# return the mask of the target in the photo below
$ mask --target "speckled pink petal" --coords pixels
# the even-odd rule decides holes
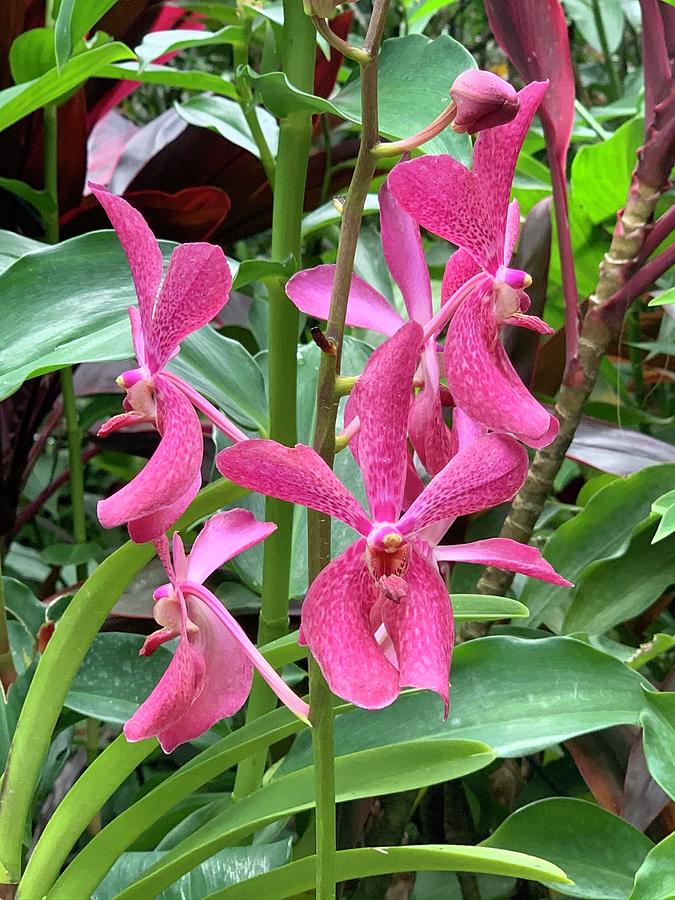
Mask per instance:
[[[441,302],[445,303],[463,284],[480,271],[480,267],[468,252],[460,248],[452,254],[447,263],[444,271],[441,288]]]
[[[504,255],[504,264],[508,265],[518,238],[520,227],[520,211],[517,199],[514,199],[508,206],[505,230]]]
[[[241,442],[220,452],[216,459],[218,470],[227,478],[254,491],[314,509],[340,519],[365,536],[370,530],[370,523],[359,503],[337,478],[333,472],[312,448],[299,444],[292,449],[270,440],[253,439]]]
[[[134,410],[113,416],[104,422],[99,428],[97,432],[97,437],[105,437],[114,432],[121,429],[150,423],[154,424],[154,417],[144,415]]]
[[[492,430],[514,434],[530,447],[546,446],[557,434],[557,419],[538,403],[519,378],[499,341],[491,293],[484,296],[474,294],[466,299],[455,315],[449,327],[445,345],[445,368],[447,382],[456,404],[475,420]]]
[[[184,706],[181,714],[157,735],[165,752],[170,752],[177,746],[198,737],[219,721],[237,712],[244,704],[250,691],[253,675],[253,667],[237,641],[226,629],[208,606],[200,600],[186,596],[189,620],[200,629],[197,634],[191,637],[191,643],[200,653],[206,664],[201,691],[191,704]]]
[[[273,523],[259,522],[252,513],[244,509],[238,508],[216,514],[209,519],[194,542],[188,560],[188,569],[187,580],[203,584],[212,573],[231,558],[265,539],[277,528]]]
[[[151,325],[146,331],[146,350],[151,372],[159,371],[175,352],[183,339],[212,320],[228,300],[232,279],[226,257],[220,247],[206,243],[187,243],[179,246],[173,251],[166,276],[159,295]]]
[[[352,275],[346,317],[346,324],[375,331],[389,336],[395,333],[404,322],[385,297],[356,275]],[[286,293],[300,311],[317,319],[326,320],[328,316],[335,269],[335,265],[322,265],[296,273],[286,284]]]
[[[423,387],[414,399],[409,412],[408,429],[410,439],[423,465],[429,474],[434,475],[444,467],[451,457],[451,447],[450,432],[444,420],[439,391],[439,369],[434,340],[426,342],[422,359],[422,370],[424,377]]]
[[[509,571],[513,571],[554,584],[562,586],[571,586],[571,583],[559,575],[542,555],[539,549],[513,540],[502,538],[492,538],[459,545],[441,545],[434,548],[433,555],[435,560],[476,563],[488,566],[493,566]]]
[[[481,132],[474,147],[473,170],[480,185],[480,199],[483,205],[481,216],[484,227],[490,230],[500,242],[499,249],[502,263],[507,261],[503,257],[506,240],[506,223],[509,199],[517,159],[535,113],[548,86],[548,81],[540,82],[535,81],[528,84],[518,92],[519,109],[515,118],[507,124]]]
[[[432,317],[432,300],[430,280],[418,225],[398,204],[389,190],[385,181],[378,194],[379,198],[382,247],[388,267],[402,294],[410,318],[424,324]]]
[[[172,504],[146,516],[128,522],[128,529],[131,540],[137,543],[143,543],[155,540],[162,535],[176,522],[189,506],[201,487],[201,473],[197,473],[193,483],[186,493],[182,495]]]
[[[399,694],[399,673],[387,659],[374,637],[370,623],[370,611],[379,596],[364,560],[365,541],[359,539],[324,569],[310,586],[302,607],[302,630],[304,638],[318,662],[333,693],[363,708],[376,709],[389,705]]]
[[[110,497],[99,502],[97,508],[99,520],[104,527],[109,528],[149,516],[177,503],[187,494],[194,485],[200,470],[203,451],[203,440],[201,426],[192,406],[176,387],[159,376],[155,380],[158,430],[162,436],[159,445],[150,460],[134,479]]]
[[[407,455],[406,439],[408,416],[413,397],[412,382],[417,364],[422,337],[422,328],[416,321],[410,321],[372,353],[360,378],[352,393],[360,421],[358,441],[358,461],[361,468],[373,520],[391,522],[396,519],[402,507]]]
[[[145,343],[145,338],[143,332],[143,325],[140,312],[137,307],[129,307],[128,312],[130,323],[133,347],[136,358],[141,366],[145,366],[147,362]]]
[[[382,608],[384,624],[395,648],[399,669],[399,683],[401,688],[408,687],[432,690],[443,698],[446,718],[448,710],[450,665],[454,638],[454,625],[451,604],[446,587],[435,566],[430,565],[419,553],[413,551],[406,579],[408,586],[408,594],[397,603],[386,599]]]
[[[480,438],[455,455],[440,473],[435,476],[397,524],[398,529],[406,536],[412,536],[427,526],[444,519],[465,515],[489,508],[511,499],[522,485],[527,474],[528,460],[526,449],[512,437],[496,434],[489,434]]]
[[[471,444],[486,433],[486,428],[482,425],[474,420],[458,407],[453,410],[453,417],[451,435],[452,454],[453,456],[458,452]]]
[[[154,235],[140,213],[122,198],[113,194],[104,187],[90,182],[89,187],[105,210],[118,237],[127,257],[138,298],[141,321],[144,331],[148,329],[163,270],[163,260],[161,251]]]

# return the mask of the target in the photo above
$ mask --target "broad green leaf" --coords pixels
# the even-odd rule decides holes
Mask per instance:
[[[636,874],[633,889],[628,900],[671,900],[675,895],[675,834],[674,832],[650,850]]]
[[[10,231],[0,229],[0,275],[19,258],[24,255],[45,248],[45,245],[39,241],[15,233]],[[6,305],[2,309],[7,310]]]
[[[245,28],[238,26],[227,26],[215,32],[184,29],[149,32],[144,37],[142,43],[135,48],[135,53],[142,66],[167,53],[174,52],[193,47],[228,44],[233,45],[244,44],[246,40]]]
[[[655,535],[653,539],[655,543],[665,538],[675,530],[675,489],[657,498],[652,505],[652,513],[660,515],[662,517]]]
[[[606,142],[582,146],[574,157],[571,170],[571,197],[573,202],[581,208],[594,224],[598,224],[611,217],[624,205],[630,180],[636,161],[636,151],[644,141],[644,121],[640,116],[621,125]]]
[[[304,216],[302,222],[302,237],[304,239],[320,231],[327,226],[338,224],[341,220],[341,214],[336,207],[332,200],[312,211]],[[371,193],[366,196],[363,215],[368,216],[379,213],[379,204],[377,194]]]
[[[140,879],[120,894],[118,900],[139,900],[155,895],[185,872],[224,847],[229,846],[274,820],[295,814],[314,805],[314,785],[313,768],[309,766],[273,780],[216,817],[170,851],[162,861],[154,866]],[[484,767],[495,757],[489,746],[478,742],[447,739],[433,741],[419,741],[357,752],[336,758],[336,798],[339,802],[387,793],[394,793],[459,777]]]
[[[292,255],[284,262],[263,258],[248,259],[239,263],[232,285],[233,290],[239,290],[256,281],[271,278],[280,278],[285,281],[297,271],[297,266]]]
[[[54,30],[50,27],[37,27],[19,34],[12,44],[9,54],[9,63],[12,77],[17,85],[27,82],[40,77],[55,66],[54,45]]]
[[[15,579],[4,576],[2,578],[5,597],[5,604],[7,611],[22,627],[34,644],[38,631],[45,621],[46,617],[46,606],[42,603],[38,599],[26,585]]]
[[[657,543],[652,542],[656,528],[655,523],[648,520],[637,527],[626,550],[617,558],[599,560],[588,565],[583,571],[577,582],[573,600],[563,623],[563,631],[567,633],[575,631],[603,632],[625,620],[634,618],[654,603],[668,586],[675,581],[675,534]]]
[[[442,721],[442,700],[429,692],[405,693],[392,706],[374,713],[358,709],[339,715],[335,722],[335,751],[338,756],[368,747],[376,747],[414,739],[452,737],[484,741],[502,757],[515,757],[537,752],[571,737],[619,724],[638,724],[648,704],[643,687],[647,684],[641,676],[607,654],[573,638],[545,637],[534,639],[500,636],[493,636],[461,644],[455,649],[452,667],[450,716],[448,722]],[[308,765],[311,760],[311,743],[309,735],[300,734],[278,771],[278,775]],[[662,722],[655,722],[654,727],[666,737],[667,730]]]
[[[157,84],[182,90],[207,91],[236,99],[238,95],[234,86],[223,77],[214,73],[195,70],[185,70],[166,65],[150,63],[142,67],[136,62],[105,65],[97,75],[102,78],[137,81],[146,84]]]
[[[157,896],[157,900],[182,900],[186,898],[204,898],[213,892],[271,871],[287,863],[290,855],[290,838],[270,844],[258,844],[251,847],[237,847],[225,849],[202,863]],[[92,900],[111,900],[153,864],[162,860],[167,851],[151,851],[147,852],[132,852],[123,854],[92,895]]]
[[[445,9],[453,4],[457,0],[424,0],[424,2],[417,4],[408,17],[409,31],[413,33],[421,33],[434,15],[442,9]]]
[[[32,112],[48,103],[55,102],[91,77],[99,73],[102,67],[121,60],[127,59],[133,55],[127,46],[119,42],[112,42],[81,53],[68,61],[59,74],[55,67],[49,70],[39,77],[27,82],[10,87],[0,92],[0,132]]]
[[[564,871],[546,861],[529,855],[489,848],[458,845],[424,845],[411,847],[362,848],[336,852],[335,861],[337,882],[384,874],[415,871],[455,871],[488,873],[538,881],[554,882],[557,886],[567,882]],[[309,891],[315,886],[316,871],[316,857],[312,856],[292,863],[266,875],[228,887],[209,896],[209,900],[277,900]]]
[[[675,288],[671,288],[664,291],[649,301],[648,306],[652,307],[665,305],[669,305],[675,303]]]
[[[40,190],[32,187],[19,179],[0,177],[0,189],[10,192],[29,203],[35,208],[42,212],[51,212],[54,208],[54,202],[51,196],[44,190]]]
[[[116,0],[61,0],[54,28],[54,50],[57,69],[60,72],[71,56],[73,49],[77,44],[105,14],[115,4]]]
[[[644,686],[646,705],[640,717],[640,723],[644,731],[644,750],[648,769],[653,778],[671,798],[675,800],[675,694],[655,691]]]
[[[175,103],[175,109],[181,117],[190,124],[214,131],[235,145],[241,147],[260,159],[260,151],[252,135],[250,128],[239,103],[224,97],[212,97],[204,96],[190,99],[183,103]],[[265,108],[258,108],[258,120],[272,154],[276,156],[278,141],[279,128],[274,117]]]
[[[149,657],[138,656],[144,639],[138,635],[112,632],[100,634],[96,637],[71,685],[64,705],[84,716],[89,716],[111,723],[122,724],[133,715],[157,684],[171,659],[171,654],[164,645]]]
[[[462,46],[447,35],[442,35],[433,40],[419,34],[411,34],[404,37],[387,39],[383,44],[378,60],[378,102],[380,134],[387,138],[395,139],[412,136],[432,122],[448,104],[450,87],[459,73],[476,66],[474,60]],[[277,116],[285,116],[294,109],[301,109],[315,113],[332,113],[357,124],[361,123],[360,80],[352,78],[339,93],[329,101],[301,91],[294,87],[282,72],[259,75],[248,66],[241,72],[252,88],[259,92],[266,106]],[[423,146],[428,153],[448,153],[468,165],[471,158],[471,143],[467,136],[458,134],[449,128]]]
[[[507,849],[542,857],[560,866],[574,883],[566,885],[550,885],[556,890],[571,896],[609,900],[625,900],[630,892],[635,874],[653,845],[649,839],[629,823],[596,805],[582,800],[558,797],[535,802],[512,813],[481,846]]]
[[[58,566],[75,565],[97,559],[105,555],[105,551],[100,544],[89,542],[79,544],[65,543],[53,543],[42,551],[42,559],[47,563],[51,565]]]
[[[602,44],[599,35],[594,13],[593,0],[564,0],[564,7],[585,39],[595,50],[602,53]],[[614,53],[621,43],[625,23],[623,9],[619,0],[602,0],[598,4],[598,9],[602,22],[602,26],[605,33],[609,51]]]
[[[675,636],[664,633],[657,633],[647,642],[643,644],[628,657],[625,661],[627,665],[636,670],[645,665],[652,660],[666,653],[675,648]]]
[[[630,476],[618,478],[598,491],[575,517],[558,528],[548,542],[543,554],[555,569],[574,583],[588,564],[620,555],[626,549],[636,527],[650,515],[651,505],[665,491],[675,487],[675,464],[666,464],[646,468]],[[574,599],[574,590],[531,580],[526,585],[519,599],[529,607],[531,615],[531,624],[536,625],[543,621],[557,632],[562,626],[565,612]]]

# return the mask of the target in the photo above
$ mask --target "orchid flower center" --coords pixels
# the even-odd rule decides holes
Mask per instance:
[[[509,268],[509,267],[502,265],[499,268],[494,279],[495,285],[505,285],[518,291],[523,290],[532,284],[532,278],[528,273],[522,270]]]
[[[127,390],[123,405],[127,412],[134,412],[145,419],[156,420],[156,407],[154,386],[151,381],[140,378],[127,382],[127,376],[137,374],[141,370],[134,370],[130,372],[125,372],[118,378],[118,383]]]
[[[378,523],[368,536],[365,555],[368,569],[378,588],[387,598],[397,603],[407,595],[407,584],[404,579],[409,566],[412,549],[410,544],[392,523]]]

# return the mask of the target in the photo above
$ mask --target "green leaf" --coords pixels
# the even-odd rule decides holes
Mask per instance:
[[[599,36],[594,14],[593,0],[564,0],[565,8],[583,36],[590,46],[599,52],[602,52],[602,43]],[[619,0],[602,0],[598,4],[598,8],[610,52],[617,51],[622,39],[624,26],[624,13]]]
[[[637,670],[651,661],[675,648],[675,636],[663,633],[656,633],[652,639],[642,645],[624,660],[629,667]]]
[[[246,43],[246,33],[244,27],[231,25],[223,28],[215,32],[185,29],[159,31],[147,33],[143,38],[142,43],[135,48],[135,53],[142,66],[161,56],[188,48],[215,45],[242,45]]]
[[[509,618],[526,618],[529,614],[528,609],[520,602],[504,597],[475,594],[451,594],[455,622],[470,621],[488,621]]]
[[[285,281],[297,271],[297,264],[291,255],[285,262],[281,262],[269,259],[259,258],[244,260],[239,265],[232,286],[233,290],[239,290],[256,281],[271,278],[280,278]]]
[[[57,71],[60,73],[72,54],[73,49],[78,43],[105,14],[110,9],[114,6],[116,0],[61,0],[54,28],[54,48]]]
[[[628,900],[671,900],[675,895],[675,834],[674,832],[650,850],[636,874],[633,889]]]
[[[558,528],[548,542],[543,554],[556,570],[574,583],[586,566],[601,560],[618,556],[626,549],[636,527],[650,515],[651,505],[665,491],[675,486],[675,464],[665,464],[646,468],[630,476],[618,478],[604,487],[591,497],[581,512]],[[565,612],[573,600],[575,591],[529,579],[519,599],[530,608],[531,617],[530,624],[538,624],[543,621],[557,632],[562,626]]]
[[[59,543],[55,543],[48,546],[42,551],[42,558],[44,562],[56,566],[75,565],[99,558],[106,553],[100,545],[92,542],[87,542],[81,544]]]
[[[607,141],[582,146],[574,157],[571,170],[571,197],[594,224],[598,224],[613,216],[623,206],[636,160],[636,151],[644,141],[644,120],[638,116],[620,126]]]
[[[663,539],[675,531],[675,489],[657,498],[652,505],[652,513],[660,515],[662,517],[655,535],[654,536],[654,543]]]
[[[7,611],[22,627],[34,643],[39,630],[46,620],[46,608],[25,584],[15,579],[3,576],[2,580],[5,594],[5,604]]]
[[[312,211],[304,216],[302,222],[302,236],[303,240],[312,235],[324,229],[326,226],[338,224],[341,220],[341,214],[337,209],[332,200]],[[378,194],[372,193],[366,195],[363,216],[369,216],[379,213],[379,209]]]
[[[567,882],[564,872],[547,861],[523,854],[500,850],[459,845],[423,845],[410,847],[365,848],[340,851],[335,855],[336,878],[338,882],[397,872],[424,871],[455,871],[488,873],[538,881],[554,882],[557,886]],[[315,885],[316,856],[311,856],[287,865],[266,875],[228,887],[209,896],[208,900],[279,900],[290,896],[311,891]]]
[[[287,863],[290,856],[290,837],[271,844],[257,844],[253,846],[229,848],[216,854],[179,879],[176,883],[157,895],[157,900],[182,900],[189,897],[202,898],[209,896],[212,892],[271,871]],[[123,854],[92,895],[92,900],[111,900],[153,864],[162,860],[167,851],[133,852]]]
[[[648,306],[653,307],[658,306],[669,305],[675,303],[675,288],[671,288],[664,291],[649,301]]]
[[[442,720],[442,701],[430,692],[405,693],[391,707],[375,712],[355,709],[337,717],[335,723],[335,751],[339,755],[366,748],[425,738],[433,739],[448,736],[484,741],[503,757],[516,757],[537,752],[574,736],[619,724],[637,724],[648,705],[643,688],[646,683],[642,677],[612,657],[573,638],[545,637],[537,639],[491,636],[456,646],[453,659],[450,715],[448,723]],[[311,760],[311,736],[300,734],[279,769],[278,774],[308,765]],[[666,736],[664,722],[654,722],[655,728]]]
[[[185,872],[224,847],[231,845],[276,819],[292,815],[314,805],[314,782],[313,767],[309,767],[272,780],[266,785],[217,816],[167,853],[162,862],[154,866],[141,878],[119,895],[119,900],[141,899],[154,896]],[[353,753],[336,759],[336,798],[339,802],[387,793],[394,793],[459,777],[482,768],[494,758],[494,753],[484,743],[447,739],[413,742]]]
[[[54,30],[49,27],[41,27],[28,30],[18,35],[12,44],[9,54],[9,63],[12,76],[16,85],[19,85],[37,78],[43,75],[55,66],[54,46]]]
[[[146,84],[157,84],[182,90],[205,91],[237,99],[237,92],[234,86],[223,77],[214,73],[195,70],[185,70],[159,64],[148,64],[143,67],[134,62],[103,66],[97,77],[136,81]]]
[[[44,243],[35,240],[13,232],[0,229],[0,276],[14,262],[25,254],[46,248]]]
[[[646,836],[624,820],[594,804],[581,800],[558,797],[535,802],[511,814],[481,846],[508,849],[542,857],[560,866],[575,883],[570,885],[555,885],[555,890],[575,897],[625,900],[631,890],[634,876],[653,844]]]
[[[84,52],[69,60],[59,74],[55,67],[46,72],[38,78],[7,88],[0,92],[0,132],[27,115],[49,103],[57,101],[62,97],[94,75],[99,73],[103,66],[128,58],[133,55],[127,46],[119,42],[113,42]]]
[[[123,633],[103,633],[96,637],[71,685],[64,705],[84,716],[91,716],[106,722],[122,724],[130,718],[155,687],[171,659],[171,652],[164,646],[148,657],[138,656],[144,640],[141,636]]]
[[[44,190],[40,190],[32,187],[19,179],[0,177],[0,189],[10,192],[29,203],[35,208],[41,212],[52,212],[55,206],[52,197]]]
[[[195,126],[204,127],[219,134],[227,140],[260,158],[260,151],[252,135],[250,128],[239,103],[224,97],[195,97],[181,104],[175,104],[175,109],[184,120]],[[260,125],[272,154],[276,155],[278,142],[279,128],[275,119],[265,108],[259,108],[257,113]]]
[[[574,598],[563,623],[563,631],[567,633],[576,631],[603,632],[625,620],[634,618],[654,603],[668,586],[675,581],[675,535],[656,543],[652,542],[656,528],[655,522],[647,520],[636,528],[625,551],[617,558],[599,560],[588,565],[583,571],[577,582]]]
[[[644,730],[644,750],[648,769],[654,779],[671,798],[675,800],[675,694],[655,691],[644,686],[646,705],[640,717],[640,724]]]
[[[392,139],[409,137],[426,127],[442,112],[449,102],[449,89],[458,74],[475,66],[474,60],[462,46],[445,34],[433,40],[418,34],[411,34],[404,37],[387,39],[383,44],[378,59],[378,102],[380,135]],[[360,80],[352,78],[339,93],[329,101],[296,89],[281,71],[259,75],[246,66],[240,72],[252,89],[258,91],[268,109],[277,116],[283,117],[298,109],[316,113],[330,113],[361,125]],[[428,153],[448,153],[467,165],[471,161],[471,142],[466,135],[457,134],[449,128],[423,146]]]

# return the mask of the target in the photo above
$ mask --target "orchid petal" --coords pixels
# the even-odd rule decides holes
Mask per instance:
[[[412,536],[427,526],[444,519],[470,514],[494,506],[511,499],[522,485],[527,474],[528,460],[526,449],[510,436],[489,433],[458,452],[442,470],[435,476],[396,525],[404,536]]]
[[[439,694],[444,701],[446,718],[448,710],[450,665],[454,636],[454,625],[451,604],[447,589],[436,568],[428,563],[419,553],[413,551],[406,579],[409,593],[397,603],[385,599],[382,609],[384,624],[394,646],[398,662],[400,688],[409,687],[432,690]]]
[[[396,669],[388,660],[374,637],[370,622],[370,612],[379,595],[365,562],[365,541],[357,540],[319,574],[310,587],[302,606],[302,629],[303,637],[317,661],[333,693],[363,708],[378,709],[389,705],[399,694],[399,675]]]
[[[121,243],[128,260],[138,299],[142,328],[147,332],[152,317],[153,309],[163,272],[163,258],[158,242],[141,214],[125,200],[113,194],[103,186],[89,182],[89,187],[103,207]],[[142,363],[147,360],[138,359]]]
[[[469,562],[516,572],[554,584],[562,586],[572,586],[572,584],[557,573],[548,561],[544,559],[539,549],[510,539],[502,538],[492,538],[459,545],[442,545],[434,548],[433,556],[436,561]]]
[[[247,510],[238,508],[222,512],[210,518],[194,542],[188,560],[188,580],[201,584],[217,569],[233,557],[265,539],[277,528],[274,523],[260,522]]]
[[[432,317],[432,300],[430,280],[418,225],[398,204],[389,190],[385,181],[379,192],[379,199],[382,247],[387,265],[401,292],[410,318],[424,324]]]
[[[232,280],[227,260],[221,248],[207,243],[187,243],[179,246],[173,252],[150,326],[145,328],[148,363],[153,373],[159,371],[172,356],[183,339],[212,320],[227,302]]]
[[[357,406],[360,423],[358,446],[358,457],[373,520],[394,522],[402,507],[406,468],[406,437],[408,417],[412,399],[412,382],[417,363],[422,336],[422,328],[416,321],[410,321],[371,354],[364,370],[352,393]]]
[[[171,383],[158,376],[155,381],[158,430],[162,437],[155,452],[147,464],[135,478],[112,496],[99,502],[97,509],[100,523],[107,528],[147,517],[177,503],[192,489],[199,474],[203,452],[203,439],[200,423],[191,405]]]
[[[137,543],[143,543],[154,540],[165,533],[182,515],[200,490],[202,479],[199,471],[190,488],[173,503],[148,515],[128,522],[128,529],[131,540]]]
[[[360,504],[342,484],[320,456],[310,447],[299,444],[292,449],[270,440],[252,439],[234,445],[220,452],[216,459],[218,470],[227,478],[252,490],[290,502],[306,506],[340,519],[361,534],[367,534],[371,526]]]
[[[134,306],[128,308],[133,346],[135,355],[140,364],[145,365],[147,358],[145,340],[143,329],[143,325],[139,308]]]
[[[433,476],[444,467],[452,455],[450,433],[444,420],[439,391],[439,369],[434,340],[425,344],[422,365],[424,376],[424,383],[421,391],[414,399],[409,412],[408,429],[411,441],[425,469]]]
[[[518,238],[520,227],[520,212],[518,200],[515,199],[508,205],[505,229],[504,256],[504,264],[508,265]]]
[[[386,298],[354,273],[351,278],[346,317],[346,325],[369,329],[389,336],[395,333],[404,322]],[[322,265],[296,273],[286,284],[286,294],[301,312],[320,320],[328,320],[335,269],[335,265]]]
[[[453,411],[453,416],[451,438],[453,455],[471,444],[486,433],[486,428],[474,420],[461,409],[458,406]]]
[[[498,327],[495,320],[491,295],[482,296],[475,294],[464,302],[451,322],[445,344],[445,367],[448,386],[457,405],[474,419],[492,430],[511,433],[531,447],[545,446],[553,440],[558,430],[558,421],[529,392],[518,376],[498,339]]]
[[[103,423],[99,428],[97,432],[97,437],[106,437],[110,434],[121,429],[151,423],[154,425],[154,416],[147,416],[135,410],[131,410],[114,416]]]
[[[460,248],[451,255],[446,265],[443,276],[441,290],[441,301],[443,304],[452,297],[459,288],[480,271],[480,267],[468,252]]]

